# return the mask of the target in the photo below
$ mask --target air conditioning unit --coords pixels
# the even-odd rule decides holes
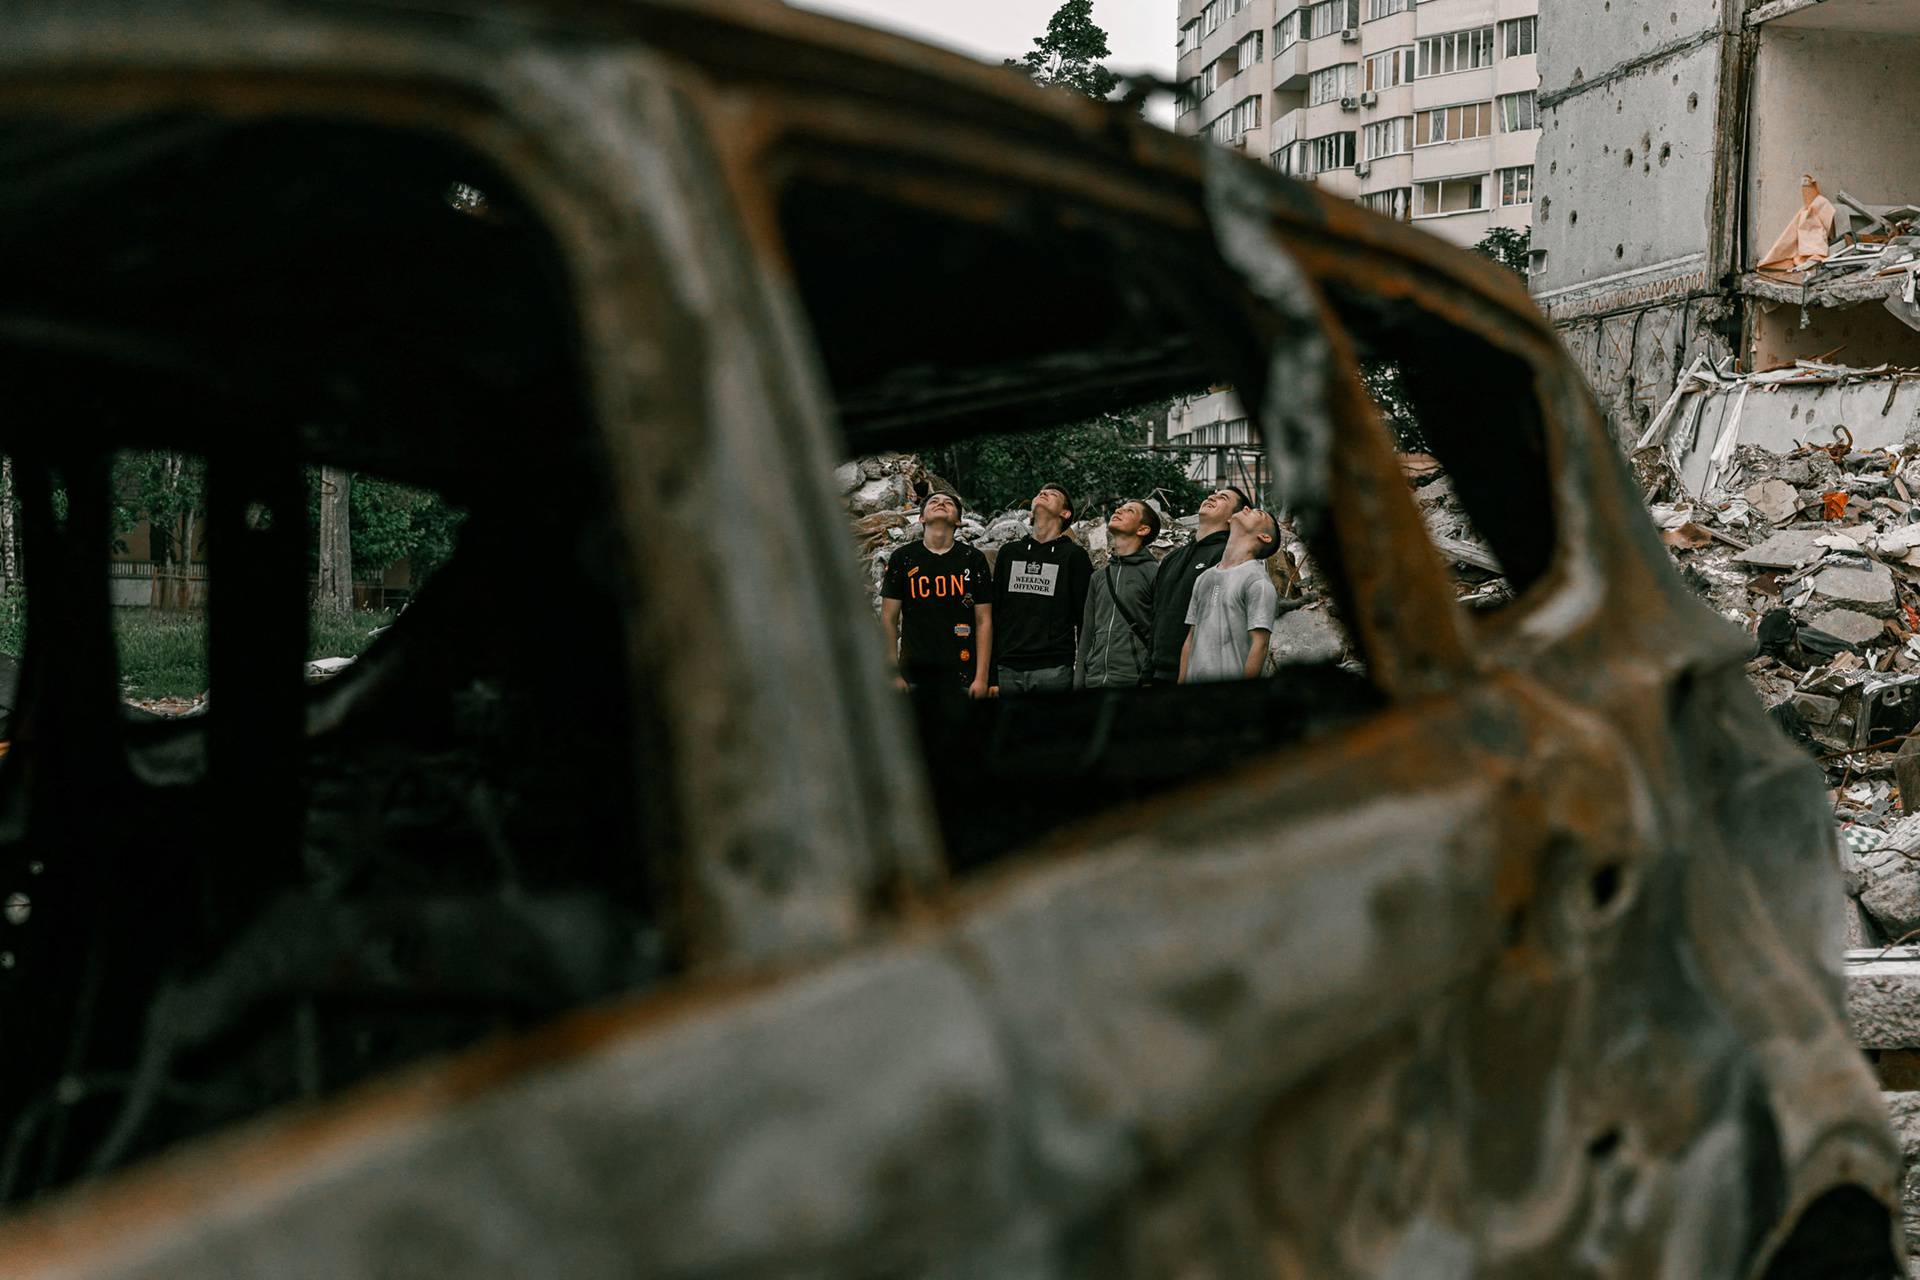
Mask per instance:
[[[1357,28],[1348,27],[1341,30],[1340,35],[1341,40],[1348,43],[1357,42],[1359,35]]]
[[[1355,164],[1354,171],[1357,177],[1361,178],[1365,178],[1369,176],[1371,169],[1370,162],[1364,161],[1360,161]]]
[[[1359,104],[1357,99],[1353,97],[1342,97],[1340,100],[1340,108],[1342,111],[1349,112],[1357,111]]]
[[[1360,101],[1362,106],[1371,107],[1376,105],[1378,101],[1378,93],[1375,91],[1364,91],[1360,96]]]

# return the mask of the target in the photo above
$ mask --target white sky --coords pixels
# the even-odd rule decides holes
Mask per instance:
[[[792,0],[798,6],[883,27],[993,62],[1027,53],[1035,37],[1042,35],[1060,0]],[[1173,79],[1176,36],[1175,0],[1094,0],[1094,21],[1107,32],[1112,53],[1106,64],[1118,73],[1145,71]],[[1171,119],[1171,105],[1158,102],[1148,116],[1165,125]]]

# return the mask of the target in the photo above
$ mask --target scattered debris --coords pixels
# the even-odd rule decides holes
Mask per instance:
[[[1850,431],[1838,426],[1830,442],[1807,443],[1779,453],[1737,441],[1723,450],[1710,487],[1693,497],[1681,480],[1682,466],[1652,466],[1642,457],[1636,475],[1655,480],[1649,510],[1683,576],[1723,615],[1754,638],[1748,676],[1780,727],[1818,758],[1827,772],[1851,890],[1866,919],[1864,942],[1882,945],[1920,925],[1920,795],[1920,510],[1909,495],[1920,489],[1920,444],[1859,449]],[[1661,412],[1667,425],[1692,416],[1679,402],[1694,393],[1678,393]],[[1695,366],[1702,386],[1724,395],[1726,374]],[[1792,378],[1825,379],[1825,367],[1802,361]],[[1750,389],[1763,374],[1730,381]],[[1642,446],[1658,449],[1652,430]]]

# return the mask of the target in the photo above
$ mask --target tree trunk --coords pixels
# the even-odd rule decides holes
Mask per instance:
[[[322,466],[319,477],[318,570],[313,604],[317,612],[338,615],[349,613],[353,605],[350,517],[350,473],[342,469]]]

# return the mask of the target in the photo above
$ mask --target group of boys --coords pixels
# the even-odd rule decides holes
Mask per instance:
[[[1097,574],[1087,552],[1069,534],[1075,510],[1064,487],[1047,483],[1033,497],[1030,535],[1001,548],[992,567],[979,549],[955,540],[963,507],[957,496],[941,489],[928,493],[921,505],[922,539],[899,548],[888,562],[882,585],[882,623],[902,688],[958,689],[973,698],[1083,688],[1108,688],[1255,678],[1263,672],[1275,615],[1283,609],[1264,562],[1280,547],[1278,522],[1237,487],[1218,488],[1200,503],[1194,539],[1157,561],[1148,549],[1162,532],[1162,514],[1146,500],[1123,501],[1107,520],[1108,561]]]

